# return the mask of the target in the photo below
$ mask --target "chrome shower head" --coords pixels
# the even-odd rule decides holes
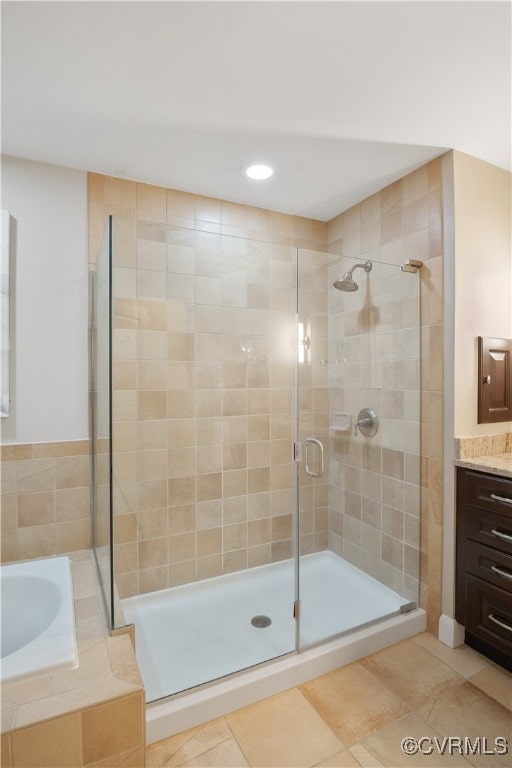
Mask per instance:
[[[364,269],[366,273],[372,270],[372,263],[369,261],[365,261],[367,262],[354,265],[350,270],[345,272],[341,277],[333,283],[334,288],[347,292],[352,292],[358,290],[358,284],[353,279],[352,274],[355,269],[360,268]]]
[[[333,283],[334,288],[347,292],[358,291],[358,285],[352,278],[351,272],[346,271],[341,277]]]

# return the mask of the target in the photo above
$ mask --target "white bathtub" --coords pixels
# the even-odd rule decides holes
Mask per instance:
[[[0,568],[1,600],[1,655],[0,678],[3,682],[17,680],[25,677],[66,668],[70,669],[78,666],[71,567],[69,557],[56,557],[5,565]]]

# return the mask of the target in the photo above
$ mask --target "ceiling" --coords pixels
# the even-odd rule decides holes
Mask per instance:
[[[511,170],[511,2],[320,2],[190,2],[2,2],[2,145],[6,154],[118,176],[326,220],[451,147]],[[252,160],[268,162],[277,168],[273,178],[264,182],[249,181],[241,175],[240,167]]]

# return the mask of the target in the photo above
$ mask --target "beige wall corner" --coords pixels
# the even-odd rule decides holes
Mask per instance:
[[[477,424],[477,336],[512,338],[512,270],[511,203],[512,173],[460,152],[453,151],[455,261],[454,390],[454,436],[473,436],[505,432],[512,429],[512,423]]]

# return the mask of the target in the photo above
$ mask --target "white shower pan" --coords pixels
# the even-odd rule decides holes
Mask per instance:
[[[147,709],[147,742],[153,742],[305,681],[425,629],[425,612],[418,608],[404,615],[400,611],[406,600],[365,573],[328,551],[301,557],[300,576],[301,615],[300,628],[300,647],[307,649],[295,654],[296,623],[293,617],[294,583],[294,562],[289,560],[122,600],[126,621],[136,626],[136,654],[146,689]],[[251,621],[258,616],[268,617],[271,623],[262,629]],[[202,684],[218,680],[207,687]]]

